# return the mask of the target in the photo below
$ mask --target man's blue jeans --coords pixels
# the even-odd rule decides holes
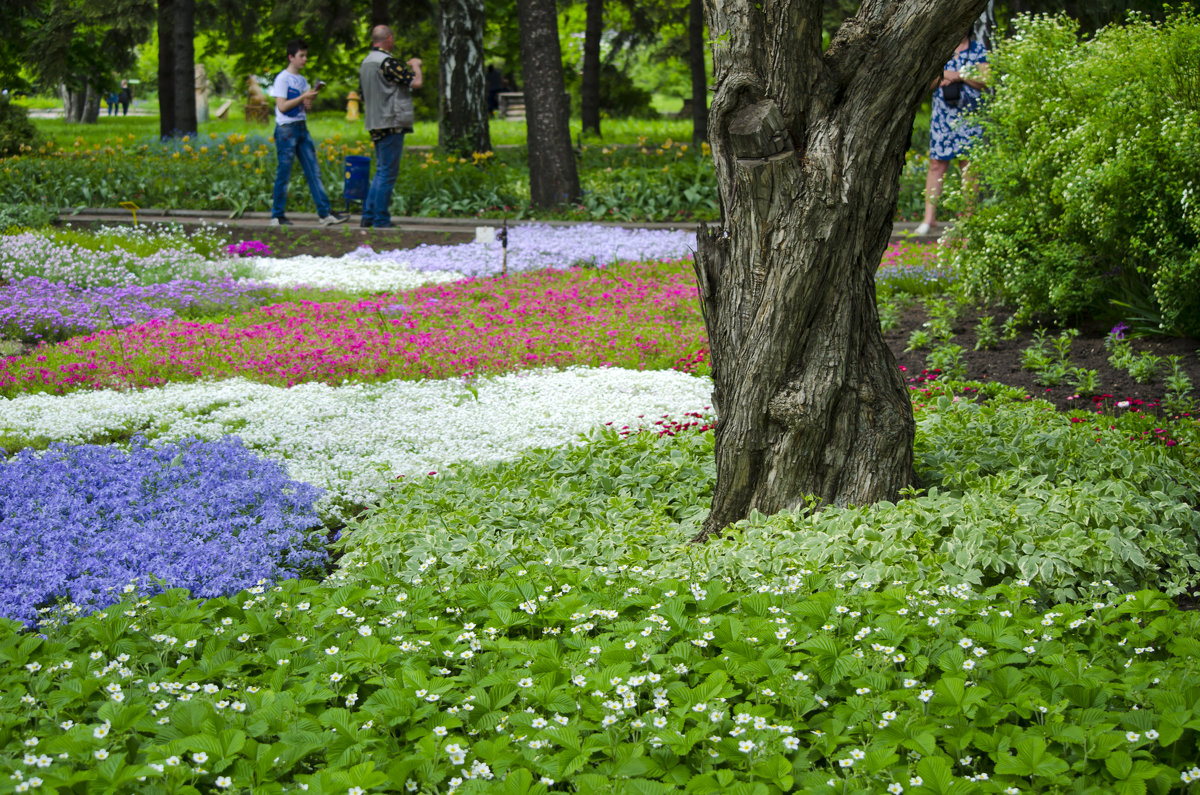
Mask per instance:
[[[375,175],[371,183],[363,206],[362,221],[364,226],[383,227],[391,226],[390,205],[393,190],[397,177],[404,144],[405,133],[394,133],[383,138],[375,143],[376,167]]]
[[[319,216],[323,217],[331,214],[331,205],[322,183],[314,144],[305,123],[301,121],[276,126],[274,133],[278,165],[273,194],[272,217],[278,218],[284,216],[289,181],[294,160],[298,158]]]

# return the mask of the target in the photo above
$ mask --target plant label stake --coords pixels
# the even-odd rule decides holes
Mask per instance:
[[[132,215],[133,225],[137,227],[137,210],[141,208],[136,203],[129,201],[119,202],[119,206],[130,211]]]

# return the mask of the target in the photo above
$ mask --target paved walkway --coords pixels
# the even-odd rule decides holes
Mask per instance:
[[[148,223],[172,223],[188,225],[219,224],[237,228],[266,228],[271,220],[268,212],[247,212],[236,218],[230,218],[227,211],[167,210],[149,208],[137,210],[137,221]],[[490,218],[442,218],[393,216],[393,232],[470,233],[479,227],[501,227],[503,220]],[[508,220],[509,226],[549,223],[558,226],[589,224],[637,229],[654,229],[694,231],[698,225],[696,221],[681,222],[608,222],[561,220],[546,221],[524,220]],[[63,222],[110,222],[131,220],[133,216],[130,210],[115,208],[81,208],[77,212],[60,214],[59,219]],[[915,236],[916,223],[896,223],[893,227],[891,241],[907,240],[924,243],[935,242],[945,229],[941,228],[923,236]],[[287,213],[296,231],[322,228],[316,215],[312,213]],[[357,228],[359,216],[355,215],[345,224],[327,228],[336,229],[344,227]],[[372,230],[384,234],[390,230]]]

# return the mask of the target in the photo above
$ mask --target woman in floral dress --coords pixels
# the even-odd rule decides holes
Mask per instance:
[[[977,104],[985,87],[984,79],[987,71],[987,52],[983,44],[971,37],[964,37],[944,67],[942,76],[934,86],[931,121],[931,145],[925,192],[926,199],[923,222],[915,230],[918,235],[926,234],[936,227],[936,203],[942,192],[944,177],[952,160],[961,159],[965,181],[967,166],[966,155],[973,141],[981,132],[980,127],[971,121],[969,114]],[[960,95],[957,101],[947,103],[947,87]]]

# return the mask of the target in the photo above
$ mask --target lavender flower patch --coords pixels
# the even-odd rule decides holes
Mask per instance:
[[[256,306],[279,297],[274,287],[260,283],[225,280],[210,282],[175,280],[162,284],[143,286],[102,287],[87,289],[51,282],[38,277],[30,277],[12,284],[0,285],[0,337],[27,342],[56,341],[102,329],[126,326],[147,321],[200,316]]]
[[[119,600],[121,589],[134,582],[144,594],[182,586],[199,597],[233,594],[260,581],[321,572],[326,556],[319,544],[307,544],[308,531],[320,524],[312,508],[322,490],[287,478],[282,465],[255,457],[235,436],[216,442],[190,439],[150,450],[138,439],[128,454],[113,447],[55,445],[41,455],[26,449],[0,465],[0,615],[34,625],[40,610],[66,599],[68,615],[95,611]]]
[[[630,229],[589,224],[559,227],[542,224],[510,226],[508,232],[507,271],[527,271],[550,268],[563,269],[576,266],[600,267],[618,260],[635,261],[653,259],[673,259],[691,256],[695,249],[695,231]],[[502,247],[499,241],[440,246],[422,245],[412,249],[375,252],[368,248],[359,249],[355,256],[371,260],[386,260],[404,264],[416,271],[454,271],[473,278],[498,275],[502,269]]]

